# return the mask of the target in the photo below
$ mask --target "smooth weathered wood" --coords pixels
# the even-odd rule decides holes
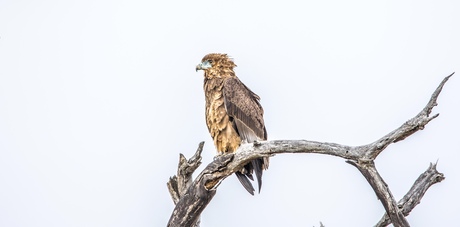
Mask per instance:
[[[311,153],[331,155],[346,159],[348,163],[352,164],[357,167],[368,181],[383,204],[391,222],[395,226],[409,226],[407,221],[392,195],[390,190],[377,171],[373,162],[378,155],[387,147],[392,143],[403,140],[418,131],[423,129],[432,119],[436,118],[439,114],[430,116],[433,107],[437,105],[437,99],[444,85],[453,73],[442,81],[432,95],[429,101],[422,111],[396,129],[386,135],[375,141],[366,145],[358,146],[350,146],[333,143],[326,143],[303,140],[286,140],[264,141],[246,144],[241,145],[236,153],[223,155],[219,156],[212,162],[199,174],[183,196],[179,199],[169,221],[168,226],[190,226],[197,221],[200,214],[211,200],[215,194],[220,182],[228,176],[241,169],[245,164],[254,159],[264,157],[272,156],[283,153]],[[168,187],[174,191],[175,187],[174,183],[168,184]],[[176,193],[171,193],[174,201]]]

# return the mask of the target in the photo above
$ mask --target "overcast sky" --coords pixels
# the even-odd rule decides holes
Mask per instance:
[[[214,158],[215,151],[204,120],[203,72],[195,72],[195,66],[205,54],[212,52],[229,53],[237,64],[236,73],[243,82],[261,97],[269,139],[303,139],[352,145],[368,144],[395,129],[422,109],[441,80],[454,71],[460,71],[460,3],[456,1],[234,1],[158,1],[150,0],[116,1],[87,0],[71,1],[42,1],[0,0],[0,226],[10,227],[21,226],[165,226],[174,207],[166,186],[167,179],[175,174],[179,152],[191,157],[200,141],[206,141],[201,169]],[[265,175],[261,194],[250,196],[232,175],[219,186],[216,195],[201,216],[202,226],[319,226],[320,220],[327,226],[373,226],[385,212],[368,183],[356,169],[339,158],[321,155],[290,155],[274,156]],[[453,226],[457,224],[460,199],[460,150],[458,145],[460,121],[460,75],[456,74],[448,81],[433,112],[441,114],[423,130],[405,140],[388,147],[376,160],[377,168],[398,200],[407,192],[416,178],[433,162],[439,161],[438,170],[446,175],[446,180],[432,187],[407,219],[414,226]]]

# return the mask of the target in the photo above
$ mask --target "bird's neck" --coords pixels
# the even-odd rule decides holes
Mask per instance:
[[[218,78],[222,79],[230,77],[235,77],[235,73],[232,68],[220,68],[218,69],[212,69],[207,71],[206,70],[204,75],[205,79],[211,79]]]

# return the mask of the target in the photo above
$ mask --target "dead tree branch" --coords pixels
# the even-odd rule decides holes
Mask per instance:
[[[350,160],[346,162],[351,164],[357,168],[363,175],[372,187],[387,212],[389,219],[393,221],[394,226],[409,226],[409,224],[403,215],[400,211],[392,194],[388,186],[384,181],[378,172],[373,161],[365,162],[355,162]]]
[[[176,205],[180,198],[184,193],[187,188],[191,185],[192,181],[192,175],[195,170],[201,165],[201,158],[202,160],[201,154],[204,146],[204,142],[200,142],[196,152],[188,161],[183,154],[180,154],[178,167],[177,174],[170,178],[167,184],[167,186],[173,200]]]
[[[183,154],[180,154],[178,167],[177,174],[170,178],[171,179],[167,182],[167,186],[174,203],[176,205],[183,196],[186,191],[192,183],[192,174],[201,164],[202,157],[201,156],[204,144],[204,141],[199,143],[199,145],[194,155],[188,161]],[[199,225],[199,213],[195,219],[193,226],[198,227]],[[181,213],[177,215],[182,215]],[[187,217],[186,215],[182,217]]]
[[[212,162],[197,176],[195,180],[188,188],[185,193],[181,193],[181,189],[176,190],[173,183],[167,183],[174,201],[178,197],[180,198],[170,218],[168,226],[191,226],[196,223],[200,214],[211,200],[215,194],[220,182],[228,176],[241,169],[245,164],[254,159],[262,157],[272,156],[283,153],[311,153],[332,155],[346,159],[351,164],[358,168],[373,188],[385,209],[390,221],[395,227],[404,226],[410,226],[404,216],[404,205],[399,207],[392,195],[387,185],[378,173],[374,163],[375,158],[387,147],[391,144],[402,140],[420,130],[424,129],[425,125],[440,114],[430,115],[432,110],[437,104],[437,99],[444,85],[453,73],[442,81],[432,95],[430,100],[420,113],[403,124],[398,128],[372,143],[360,146],[349,146],[332,143],[325,143],[303,140],[287,140],[265,141],[241,145],[236,153],[223,155],[218,157]],[[420,199],[429,187],[415,190],[413,196],[408,195],[407,201],[411,201],[419,195]],[[187,186],[189,183],[181,184]],[[178,171],[179,176],[182,173]],[[417,186],[414,184],[413,188]]]
[[[444,175],[438,172],[436,168],[437,164],[430,163],[429,168],[423,173],[419,176],[407,194],[398,202],[398,206],[404,216],[408,216],[411,211],[415,208],[415,206],[419,204],[422,198],[428,189],[430,187],[435,184],[440,182],[445,179]],[[384,214],[382,218],[376,225],[376,227],[383,227],[389,225],[391,222],[387,214]]]

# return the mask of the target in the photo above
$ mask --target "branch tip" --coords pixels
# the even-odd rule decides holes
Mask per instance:
[[[199,144],[196,152],[195,155],[201,156],[201,152],[202,153],[205,142],[206,141],[201,141]]]
[[[186,161],[186,157],[181,153],[179,155],[179,164],[185,161]]]

